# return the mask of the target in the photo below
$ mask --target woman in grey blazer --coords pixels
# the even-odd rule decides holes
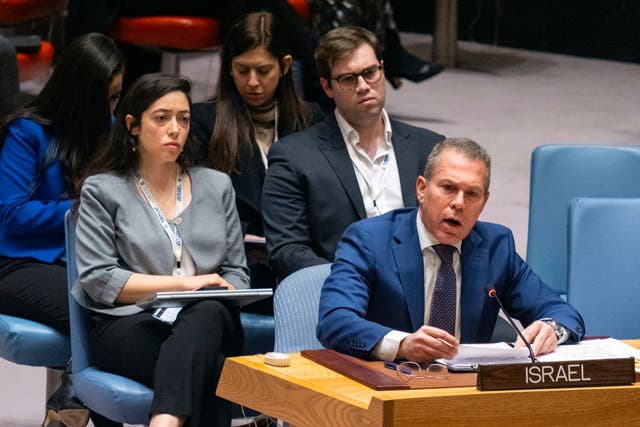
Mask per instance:
[[[102,369],[135,379],[155,389],[150,426],[230,426],[230,404],[215,396],[215,389],[225,357],[239,354],[243,340],[238,311],[213,300],[207,300],[185,306],[178,312],[161,314],[144,311],[135,305],[136,301],[160,291],[194,290],[207,286],[224,286],[233,289],[249,287],[241,227],[236,210],[234,192],[228,175],[208,169],[189,167],[190,83],[180,77],[145,75],[135,82],[122,102],[111,136],[91,168],[92,174],[82,187],[77,228],[77,256],[79,277],[72,293],[82,305],[94,311],[90,342],[97,365]]]

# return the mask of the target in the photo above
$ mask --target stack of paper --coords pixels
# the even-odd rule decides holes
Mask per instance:
[[[546,355],[535,357],[541,362],[569,361],[634,357],[636,361],[636,371],[640,373],[640,350],[614,338],[586,340],[574,345],[559,345],[554,352]],[[476,370],[478,365],[483,364],[525,363],[530,361],[527,348],[516,349],[505,343],[494,343],[492,344],[463,344],[458,347],[458,355],[453,360],[438,359],[437,362],[444,364],[452,370],[469,371]]]
[[[514,348],[506,343],[493,343],[491,344],[461,344],[458,348],[458,353],[456,357],[450,360],[444,359],[438,359],[437,362],[446,365],[451,371],[476,371],[479,364],[521,363],[525,363],[530,360],[527,348]]]

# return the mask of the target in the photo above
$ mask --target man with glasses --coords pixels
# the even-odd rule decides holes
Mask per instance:
[[[263,188],[262,210],[271,265],[281,277],[308,266],[332,262],[339,239],[346,228],[352,223],[361,219],[375,216],[396,208],[416,205],[415,180],[421,173],[426,158],[433,146],[444,137],[428,130],[415,127],[389,118],[384,108],[386,87],[379,43],[372,33],[360,27],[340,27],[329,32],[321,39],[315,54],[321,84],[326,95],[335,101],[335,111],[322,122],[304,131],[290,135],[273,144],[269,153],[269,165]]]
[[[419,208],[398,209],[377,217],[357,222],[346,230],[339,245],[331,272],[322,289],[319,306],[318,339],[325,347],[359,357],[387,360],[402,359],[417,362],[443,358],[450,359],[456,355],[459,343],[489,342],[499,313],[498,299],[526,328],[521,332],[536,355],[552,352],[559,343],[579,341],[586,329],[580,314],[547,286],[516,253],[513,236],[509,229],[501,225],[477,221],[489,197],[490,173],[490,157],[484,148],[468,138],[449,138],[438,144],[428,157],[423,175],[417,178],[415,185]],[[519,338],[515,346],[526,346]]]

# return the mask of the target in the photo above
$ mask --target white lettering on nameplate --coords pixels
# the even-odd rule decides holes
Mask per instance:
[[[526,384],[554,383],[561,382],[575,382],[590,381],[591,378],[585,376],[583,364],[569,364],[567,365],[550,366],[548,365],[532,365],[527,367],[525,371]]]

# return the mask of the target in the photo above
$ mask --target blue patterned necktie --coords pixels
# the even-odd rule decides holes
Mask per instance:
[[[445,245],[439,244],[432,247],[441,260],[441,265],[437,275],[431,303],[429,326],[440,328],[455,336],[456,308],[456,277],[452,262],[454,247],[450,245]]]

